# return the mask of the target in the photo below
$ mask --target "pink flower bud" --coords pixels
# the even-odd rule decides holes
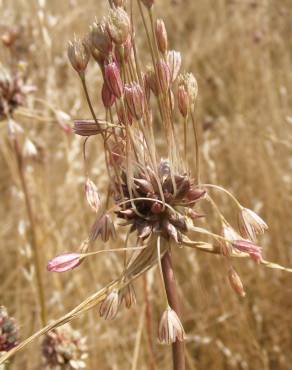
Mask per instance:
[[[162,59],[158,61],[156,65],[157,71],[157,76],[161,90],[164,92],[166,92],[169,88],[171,80],[170,71],[168,66],[163,59]]]
[[[122,105],[119,105],[117,110],[118,120],[119,123],[125,125],[129,124],[132,125],[133,119],[133,118],[129,109],[126,109],[126,111]]]
[[[130,84],[125,86],[125,97],[127,105],[128,108],[132,116],[139,120],[142,118],[144,111],[144,94],[142,89],[138,83],[134,82]]]
[[[232,246],[237,250],[241,252],[247,253],[255,262],[260,263],[262,260],[262,248],[258,246],[252,242],[247,240],[236,240],[232,242]]]
[[[170,70],[171,77],[171,81],[174,82],[176,79],[180,70],[181,66],[182,60],[180,52],[179,52],[172,50],[167,53],[167,63]]]
[[[81,120],[75,120],[74,123],[73,129],[75,134],[77,135],[84,136],[90,136],[99,134],[102,131],[106,129],[107,125],[105,121],[98,120],[98,122],[99,126],[97,128],[96,122],[93,120],[79,119]]]
[[[105,65],[104,71],[104,75],[105,81],[109,89],[114,96],[120,99],[123,93],[123,83],[121,78],[119,69],[116,63],[114,62],[108,63],[110,64]]]
[[[81,260],[81,255],[78,253],[67,253],[57,256],[48,262],[47,266],[47,270],[53,272],[63,272],[74,269],[76,267],[81,263],[82,259]]]
[[[110,108],[114,103],[116,98],[115,97],[111,92],[108,87],[108,86],[104,81],[102,88],[102,98],[103,104],[105,108]]]
[[[100,208],[101,202],[100,198],[96,185],[88,178],[86,181],[85,186],[85,190],[87,201],[91,208],[96,212],[98,212],[99,208]]]
[[[162,19],[157,19],[156,22],[155,27],[155,31],[157,42],[158,48],[161,53],[164,54],[166,53],[168,46],[168,42],[167,33],[164,22]]]
[[[185,85],[180,85],[179,84],[177,93],[178,107],[180,112],[184,118],[188,115],[189,105],[189,101],[188,94],[184,86]]]

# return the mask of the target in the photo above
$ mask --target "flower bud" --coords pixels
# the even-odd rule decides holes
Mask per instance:
[[[262,260],[262,248],[258,246],[252,242],[247,240],[236,240],[232,242],[232,246],[237,250],[241,252],[247,253],[255,262],[260,263]]]
[[[131,283],[130,283],[119,292],[119,296],[120,304],[125,303],[126,308],[130,308],[134,305],[136,304],[136,296],[133,284]]]
[[[80,39],[75,38],[75,40],[71,42],[69,42],[68,49],[68,57],[70,61],[72,66],[79,74],[84,73],[84,70],[85,71],[89,61],[90,55],[88,47],[85,42],[80,40]]]
[[[116,234],[113,222],[109,214],[105,214],[101,216],[101,217],[97,219],[92,228],[90,233],[89,240],[91,241],[95,241],[100,234],[101,238],[104,242],[108,241],[110,237],[115,238]]]
[[[91,51],[93,51],[93,55],[95,49],[97,50],[105,56],[108,56],[109,54],[112,50],[112,42],[109,34],[106,27],[106,23],[103,19],[101,23],[94,22],[90,29],[89,42]]]
[[[123,83],[121,78],[119,69],[116,63],[114,62],[108,63],[110,64],[105,65],[104,74],[105,81],[109,89],[114,96],[120,99],[123,93]]]
[[[187,74],[180,75],[179,78],[179,85],[183,85],[187,93],[189,98],[189,102],[190,108],[192,108],[196,100],[198,92],[198,87],[197,82],[193,74],[189,73],[185,73]]]
[[[197,188],[193,188],[191,187],[188,191],[186,195],[186,197],[190,202],[194,202],[198,201],[202,199],[206,196],[206,190]]]
[[[162,54],[165,54],[167,50],[168,46],[168,42],[167,33],[164,22],[162,19],[158,19],[156,20],[155,29],[155,33],[157,41],[157,45],[159,50]]]
[[[138,83],[134,82],[130,84],[125,86],[125,97],[127,105],[128,108],[131,114],[135,119],[139,120],[142,118],[144,111],[144,95],[143,91],[141,87]]]
[[[167,63],[170,70],[171,77],[171,81],[174,82],[176,79],[178,75],[179,71],[181,67],[182,60],[181,55],[181,53],[173,50],[170,50],[167,54]]]
[[[47,270],[53,272],[63,272],[74,269],[76,267],[80,264],[82,260],[80,254],[78,253],[66,253],[61,255],[57,256],[48,262],[47,266]]]
[[[113,320],[116,316],[117,315],[120,302],[119,301],[119,295],[117,290],[113,290],[101,303],[99,311],[100,316],[104,318],[106,320]]]
[[[228,277],[230,284],[233,289],[239,296],[244,297],[246,294],[244,290],[243,284],[239,276],[233,267],[231,267],[228,273]]]
[[[240,213],[239,216],[239,228],[241,233],[243,237],[254,241],[256,240],[256,235],[259,234],[263,234],[268,227],[266,223],[254,212],[251,210],[246,208],[242,208]]]
[[[166,92],[169,88],[171,80],[170,71],[168,65],[165,63],[163,59],[161,59],[157,62],[156,66],[157,70],[157,76],[161,90],[163,91],[161,92]]]
[[[85,190],[87,201],[91,208],[96,212],[99,210],[101,203],[100,197],[96,186],[88,177],[85,184]]]
[[[127,39],[130,34],[131,29],[131,25],[130,20],[128,15],[124,9],[120,7],[117,7],[110,10],[107,25],[108,31],[110,36],[114,43],[120,45],[126,42]]]
[[[159,86],[158,86],[156,77],[154,72],[153,69],[149,68],[145,76],[145,84],[146,88],[144,89],[148,90],[146,94],[147,97],[148,93],[150,98],[150,89],[156,97],[158,96],[159,92]]]
[[[166,344],[171,344],[176,342],[177,340],[181,342],[184,341],[185,335],[185,333],[183,327],[179,318],[174,310],[169,307],[164,311],[159,324],[158,338],[161,343]]]
[[[116,98],[115,97],[111,92],[108,87],[108,86],[104,81],[102,88],[102,94],[101,92],[103,104],[105,108],[110,108],[114,103]]]
[[[188,94],[186,90],[184,85],[180,85],[178,86],[177,95],[178,107],[180,112],[184,118],[187,117],[189,109],[189,101]]]
[[[132,125],[133,119],[131,112],[127,108],[126,111],[121,103],[118,107],[117,111],[118,119],[119,124],[125,125],[129,124]]]
[[[107,125],[105,121],[102,121],[98,120],[99,127],[97,127],[96,122],[93,120],[89,120],[83,119],[81,120],[75,120],[74,123],[73,129],[75,134],[82,136],[90,136],[98,134],[102,131],[106,129]]]
[[[141,0],[142,2],[145,6],[146,7],[149,9],[151,9],[152,5],[153,7],[154,1],[155,0]]]

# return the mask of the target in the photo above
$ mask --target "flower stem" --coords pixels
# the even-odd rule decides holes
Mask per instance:
[[[171,308],[176,312],[179,317],[180,315],[180,309],[179,300],[177,292],[177,287],[174,273],[172,265],[172,260],[170,250],[168,250],[163,257],[161,261],[162,268],[165,285],[169,303]],[[173,360],[173,370],[185,370],[185,362],[184,347],[184,343],[177,340],[172,346]]]

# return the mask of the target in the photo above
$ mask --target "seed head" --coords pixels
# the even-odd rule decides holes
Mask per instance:
[[[157,19],[156,22],[155,27],[155,31],[157,42],[158,48],[161,53],[164,54],[167,52],[168,46],[168,41],[166,28],[163,20],[161,19]]]
[[[242,208],[240,213],[239,216],[239,228],[241,233],[243,237],[251,240],[254,241],[256,240],[256,235],[259,234],[263,234],[268,227],[266,223],[254,212],[251,210],[246,208]]]
[[[164,92],[166,92],[169,88],[171,80],[170,71],[168,66],[163,59],[161,59],[157,62],[156,66],[157,70],[157,76],[161,90]]]
[[[108,241],[110,237],[115,239],[116,234],[113,221],[112,220],[109,214],[104,214],[96,220],[96,221],[92,227],[91,232],[89,237],[90,241],[95,241],[100,234],[101,238],[104,242]]]
[[[105,65],[104,74],[105,81],[109,89],[114,96],[120,99],[123,93],[123,83],[120,75],[120,71],[116,63],[114,62],[108,63],[110,64]]]
[[[75,38],[75,40],[70,42],[69,43],[67,53],[68,51],[68,57],[70,61],[72,66],[79,74],[83,74],[85,71],[89,61],[90,55],[89,49],[85,42],[80,40],[80,39]]]
[[[167,54],[167,63],[170,70],[171,77],[171,81],[174,82],[176,79],[180,70],[182,61],[181,54],[182,53],[173,50],[169,50]]]
[[[85,361],[88,355],[87,353],[86,338],[81,336],[80,332],[72,329],[71,325],[67,324],[60,327],[53,329],[48,333],[45,336],[42,343],[42,352],[45,363],[47,369],[52,370],[66,369],[73,370],[84,369],[86,365]]]
[[[240,277],[233,267],[232,266],[229,270],[228,274],[228,278],[231,286],[233,289],[239,296],[244,297],[246,294],[244,290],[243,284],[240,278]]]
[[[66,253],[55,257],[47,263],[47,270],[51,272],[65,272],[71,270],[75,268],[80,264],[82,260],[80,254],[78,253]]]
[[[94,50],[97,50],[105,56],[105,57],[109,55],[109,54],[112,50],[112,43],[111,38],[107,30],[106,23],[105,19],[104,21],[103,19],[100,23],[95,22],[90,28],[89,42],[90,48],[94,55]]]
[[[107,25],[108,31],[110,36],[112,40],[115,44],[120,45],[126,42],[127,39],[130,34],[131,29],[131,25],[129,17],[127,13],[124,9],[120,7],[115,7],[117,8],[112,8],[109,13]]]
[[[176,342],[176,340],[180,341],[180,342],[184,341],[185,335],[185,333],[183,327],[179,318],[174,310],[169,307],[164,311],[160,321],[159,326],[158,338],[161,343],[166,344],[171,344]]]
[[[100,316],[104,318],[106,320],[113,320],[116,316],[118,312],[120,302],[119,297],[118,291],[117,290],[113,290],[112,292],[107,295],[107,296],[101,303],[99,311]]]
[[[88,177],[85,184],[85,190],[87,201],[91,208],[96,212],[99,210],[101,203],[100,197],[96,186]]]
[[[130,84],[125,86],[125,97],[127,105],[128,108],[131,114],[136,120],[140,120],[142,118],[144,111],[144,95],[143,91],[141,87],[138,83],[134,82]]]
[[[0,306],[0,352],[4,352],[8,351],[13,348],[18,344],[18,328],[15,319],[9,316],[7,310],[4,306]]]

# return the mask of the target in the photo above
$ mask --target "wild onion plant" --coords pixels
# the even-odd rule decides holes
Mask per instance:
[[[158,326],[158,338],[161,343],[171,344],[173,349],[173,369],[185,370],[184,344],[185,334],[181,315],[172,261],[174,249],[192,248],[198,251],[222,255],[226,260],[231,287],[241,296],[245,295],[243,284],[232,263],[233,257],[245,257],[268,267],[291,271],[279,265],[265,261],[262,256],[262,249],[257,243],[257,236],[267,230],[267,225],[257,214],[241,205],[235,197],[222,187],[204,183],[201,178],[200,163],[200,130],[195,117],[198,88],[196,79],[192,73],[183,72],[181,53],[169,48],[166,29],[163,20],[154,18],[154,0],[133,0],[128,3],[122,0],[109,0],[110,9],[107,17],[93,23],[83,40],[76,38],[68,45],[68,57],[80,79],[92,118],[75,120],[74,133],[85,138],[83,149],[84,160],[87,161],[86,144],[89,139],[102,142],[108,178],[108,194],[99,194],[97,187],[90,178],[87,164],[85,190],[86,197],[96,216],[87,239],[83,242],[79,250],[57,256],[48,263],[48,271],[63,272],[77,267],[88,257],[101,253],[123,252],[123,273],[105,287],[88,298],[67,314],[51,323],[23,342],[0,361],[3,361],[34,339],[67,322],[99,304],[99,314],[106,319],[114,319],[123,303],[129,309],[136,301],[133,281],[154,266],[159,266],[165,308]],[[89,93],[86,72],[90,58],[98,64],[103,80],[101,96],[105,112],[97,113]],[[222,213],[210,194],[213,190],[222,192],[238,210],[238,230],[234,229]],[[147,41],[150,65],[145,67],[137,43],[137,28],[133,17],[135,5],[139,11]],[[197,209],[198,202],[208,202],[221,223],[222,233],[216,233],[208,229],[208,218],[204,219],[204,228],[198,223],[203,216]],[[107,242],[116,237],[116,227],[117,222],[126,232],[125,244],[118,248],[93,250],[97,240]],[[183,144],[177,139],[183,131]]]

